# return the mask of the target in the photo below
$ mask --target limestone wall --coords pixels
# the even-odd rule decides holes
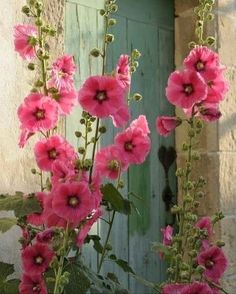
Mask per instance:
[[[227,77],[230,83],[231,90],[222,104],[221,109],[223,116],[218,123],[210,123],[205,129],[201,143],[199,148],[202,155],[202,160],[199,164],[199,169],[207,180],[207,196],[201,208],[201,214],[211,214],[218,210],[222,210],[226,217],[217,231],[217,235],[223,239],[226,243],[225,250],[230,262],[229,269],[225,277],[225,285],[230,294],[236,293],[236,181],[234,180],[236,176],[236,100],[235,96],[236,92],[236,74],[235,70],[236,60],[235,56],[236,48],[236,0],[218,0],[215,11],[216,15],[215,23],[208,28],[211,33],[216,36],[217,40],[216,50],[219,52],[222,63],[227,65]],[[193,8],[199,2],[196,0],[176,0],[176,67],[181,66],[183,60],[188,52],[187,43],[193,39]],[[176,144],[179,156],[179,164],[182,160],[181,147],[185,133],[181,128],[176,131]]]

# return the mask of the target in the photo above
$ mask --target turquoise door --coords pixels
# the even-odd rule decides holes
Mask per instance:
[[[174,0],[116,0],[119,7],[117,19],[117,25],[114,30],[116,41],[111,47],[109,54],[109,70],[113,69],[120,54],[131,52],[131,48],[136,48],[143,53],[139,67],[133,78],[132,92],[139,92],[144,96],[143,101],[132,104],[132,115],[135,119],[139,114],[146,114],[151,129],[152,149],[151,153],[144,165],[132,167],[125,179],[128,187],[122,193],[128,196],[128,190],[140,196],[142,200],[129,196],[140,212],[140,216],[134,212],[129,218],[122,216],[117,216],[111,240],[114,252],[118,257],[128,261],[130,265],[138,275],[142,276],[151,281],[161,281],[164,275],[164,267],[160,262],[158,254],[151,252],[151,243],[161,239],[160,228],[165,225],[166,219],[165,206],[161,197],[164,186],[164,175],[162,167],[158,160],[157,151],[160,145],[174,145],[174,137],[163,140],[156,134],[155,127],[156,116],[166,113],[173,114],[174,110],[166,101],[164,94],[168,75],[173,70],[174,64]],[[79,69],[79,74],[77,80],[77,87],[91,74],[101,73],[99,61],[90,59],[89,54],[90,49],[99,46],[99,39],[102,33],[102,18],[99,14],[99,9],[103,7],[103,0],[68,0],[66,4],[66,51],[74,55]],[[126,274],[121,272],[114,264],[107,262],[105,266],[105,272],[113,271],[117,273],[121,281],[130,289],[133,294],[145,294],[152,293]],[[74,144],[79,144],[73,134],[77,130],[80,110],[78,108],[66,122],[66,133],[69,140]],[[85,251],[87,262],[96,268],[96,256],[88,247]],[[105,224],[101,223],[94,228],[94,232],[98,231],[104,236],[107,229]],[[112,140],[114,133],[113,129],[109,127],[109,132],[102,144],[109,144]],[[174,175],[172,177],[171,188],[175,187]]]

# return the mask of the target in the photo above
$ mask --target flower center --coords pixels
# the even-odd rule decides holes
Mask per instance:
[[[97,91],[95,98],[99,103],[101,103],[106,100],[108,99],[106,91]]]
[[[78,197],[74,196],[70,196],[68,200],[68,205],[72,207],[72,208],[76,208],[79,204],[80,201],[79,201]]]
[[[214,262],[210,260],[207,260],[205,263],[205,267],[208,269],[212,269],[214,265]]]
[[[54,148],[48,151],[48,155],[49,159],[56,159],[58,154],[57,153],[56,149]]]
[[[112,171],[118,171],[120,166],[118,161],[116,160],[110,160],[108,164],[108,169]]]
[[[193,92],[193,88],[192,84],[185,84],[183,85],[184,91],[184,93],[188,96],[190,96]]]
[[[37,265],[41,265],[43,263],[44,259],[42,256],[39,256],[35,257],[35,262]]]
[[[129,152],[132,152],[133,148],[135,147],[132,143],[132,141],[129,141],[124,144],[124,149]]]
[[[35,116],[37,120],[41,120],[45,118],[45,110],[41,109],[37,109],[35,113],[34,112],[34,116]]]
[[[35,284],[37,285],[34,285],[32,289],[34,291],[32,292],[40,293],[41,289],[40,285],[39,284]]]
[[[207,84],[211,89],[214,84],[214,82],[212,81],[208,81]]]
[[[196,70],[199,71],[203,71],[205,67],[205,65],[203,61],[199,60],[195,65]]]

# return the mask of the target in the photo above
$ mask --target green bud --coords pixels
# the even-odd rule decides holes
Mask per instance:
[[[32,88],[31,91],[31,93],[38,93],[38,89],[36,88]]]
[[[43,86],[44,84],[41,80],[37,80],[34,84],[35,87],[39,88]]]
[[[131,66],[130,69],[131,73],[137,72],[136,71],[136,67],[135,66]]]
[[[22,9],[22,13],[27,14],[25,15],[29,16],[30,10],[31,9],[27,6],[23,6]]]
[[[215,0],[208,0],[208,4],[212,6],[215,4]]]
[[[80,124],[85,124],[85,119],[81,118],[83,119],[80,119]]]
[[[199,160],[200,158],[200,154],[198,152],[194,152],[192,155],[193,160]]]
[[[75,134],[76,137],[79,138],[83,135],[82,134],[80,131],[76,131]]]
[[[184,172],[182,168],[178,168],[176,171],[176,176],[178,177],[182,177],[184,174]]]
[[[87,130],[88,132],[92,132],[93,129],[90,127],[88,127]]]
[[[197,265],[196,272],[200,274],[201,274],[205,271],[205,267],[201,265],[199,265],[198,267]]]
[[[180,212],[181,210],[181,208],[179,206],[175,205],[171,208],[171,213],[174,214],[176,214]]]
[[[180,274],[181,278],[184,279],[188,279],[189,277],[189,273],[186,271],[182,271]]]
[[[143,98],[141,94],[137,93],[135,93],[132,98],[133,98],[133,100],[137,101],[141,101]]]
[[[215,39],[214,37],[210,36],[206,39],[206,41],[207,45],[212,46],[214,45],[216,40]]]
[[[140,54],[139,50],[135,49],[132,51],[132,55],[134,59],[139,59],[141,56],[141,52]]]
[[[139,66],[139,62],[137,61],[136,61],[132,64],[137,68]]]
[[[200,206],[200,202],[199,201],[195,201],[193,205],[194,205],[195,208],[198,208]]]
[[[36,174],[37,172],[35,168],[32,168],[31,171],[32,174]]]
[[[111,251],[113,249],[111,244],[108,243],[106,246],[106,250],[109,251]]]
[[[192,203],[193,202],[193,198],[189,195],[190,196],[186,196],[184,199],[184,202],[187,203]]]
[[[217,242],[216,240],[216,245],[221,248],[222,247],[226,246],[225,245],[225,242],[220,240],[218,240]]]
[[[118,5],[114,4],[111,6],[111,12],[115,13],[115,11],[116,13],[118,9]]]
[[[197,120],[196,124],[196,128],[202,129],[203,127],[203,122],[201,120]]]
[[[89,170],[92,165],[92,161],[90,159],[86,159],[83,164],[83,169],[87,171]]]
[[[92,137],[91,139],[91,143],[93,143],[93,145],[96,141],[95,137]]]
[[[198,192],[197,192],[196,196],[199,198],[203,198],[205,196],[204,192],[200,191]]]
[[[94,48],[90,51],[90,55],[94,57],[99,57],[101,54],[100,50],[98,48]]]
[[[194,129],[189,129],[188,134],[189,137],[192,138],[195,136],[195,132]]]
[[[112,43],[114,40],[114,35],[112,34],[106,34],[106,43]]]
[[[55,37],[57,32],[55,29],[50,29],[48,33],[51,37]]]
[[[196,24],[197,27],[202,27],[203,25],[203,21],[199,20],[198,20]]]
[[[182,148],[183,151],[188,151],[189,147],[189,145],[185,143],[183,143]]]
[[[91,117],[90,120],[92,122],[96,121],[96,117]]]
[[[207,20],[210,21],[214,20],[214,14],[210,13],[209,15],[208,13]]]
[[[38,19],[35,21],[35,25],[39,27],[42,26],[43,23],[41,19]]]
[[[189,49],[194,49],[196,46],[197,45],[196,42],[192,41],[191,42],[190,41],[188,45]]]
[[[195,258],[198,254],[196,250],[193,250],[188,253],[190,257],[191,257]]]
[[[100,10],[100,15],[103,16],[106,14],[106,11],[103,9]]]
[[[36,2],[36,0],[28,0],[27,2],[30,6],[34,6]]]
[[[84,154],[85,152],[85,148],[84,147],[80,147],[79,146],[78,151],[80,154]]]
[[[35,70],[35,64],[33,63],[29,63],[28,65],[28,69],[32,71]]]
[[[108,25],[111,26],[117,25],[115,24],[117,23],[116,19],[112,18],[108,20]]]
[[[106,133],[107,130],[105,126],[100,126],[99,128],[99,132],[103,134]]]
[[[123,189],[125,185],[123,181],[121,179],[118,184],[118,188],[122,189],[122,187]]]
[[[29,36],[28,39],[28,44],[32,46],[36,46],[37,44],[37,39],[35,37],[31,36]]]

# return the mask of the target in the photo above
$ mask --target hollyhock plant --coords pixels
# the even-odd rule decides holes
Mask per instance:
[[[207,216],[205,217],[200,218],[196,224],[196,228],[197,227],[202,230],[206,230],[206,231],[208,235],[208,237],[212,237],[213,233],[212,222],[210,218],[210,217]]]
[[[37,142],[34,148],[35,157],[38,165],[42,170],[47,171],[52,171],[52,165],[55,160],[65,160],[69,161],[77,159],[76,158],[76,154],[73,147],[62,137],[58,135],[55,135],[47,139],[43,139]]]
[[[19,287],[20,294],[45,294],[49,293],[47,291],[46,285],[41,275],[34,275],[24,274],[21,280]]]
[[[163,235],[163,244],[167,246],[171,245],[173,236],[173,231],[174,231],[172,226],[168,225],[166,228],[162,228],[161,231]]]
[[[76,225],[83,220],[93,211],[95,202],[87,185],[84,181],[79,183],[75,182],[73,183],[66,183],[58,184],[53,191],[52,206],[53,209],[57,215],[63,218],[68,222]]]
[[[29,275],[39,275],[46,271],[54,255],[54,252],[46,245],[39,243],[35,243],[34,245],[26,247],[22,252],[22,258],[23,268],[24,272],[29,273],[31,274]]]
[[[115,138],[115,145],[117,145],[122,151],[125,160],[130,164],[139,164],[143,163],[150,151],[151,145],[150,139],[148,135],[144,133],[142,128],[138,127],[131,127],[131,126],[122,132],[117,134]]]
[[[214,281],[218,281],[223,275],[227,268],[227,260],[222,249],[216,246],[213,246],[209,248],[200,253],[197,258],[198,264],[204,266],[205,268],[204,275],[205,277],[213,280]]]
[[[44,223],[44,212],[43,214],[44,203],[47,196],[47,194],[42,192],[38,192],[37,194],[36,192],[36,197],[38,200],[42,209],[42,211],[41,213],[37,213],[29,214],[27,217],[27,222],[33,225],[38,226],[45,224]]]
[[[36,57],[36,52],[35,47],[37,44],[37,27],[34,26],[29,24],[25,25],[23,24],[19,24],[14,27],[14,39],[15,51],[19,53],[22,58],[27,60],[29,61]]]
[[[95,160],[95,164],[96,172],[103,176],[107,177],[111,179],[117,179],[120,174],[120,172],[124,171],[128,168],[128,164],[123,158],[123,152],[115,145],[111,145],[104,148],[97,152]]]
[[[69,55],[62,55],[64,56],[60,57],[54,62],[52,67],[51,78],[48,83],[49,87],[53,87],[59,89],[60,92],[63,88],[64,89],[69,91],[74,89],[74,82],[73,75],[75,74],[76,68],[74,61],[73,56]]]
[[[118,61],[117,68],[116,66],[116,71],[115,75],[120,84],[124,89],[128,89],[130,85],[131,81],[130,68],[129,60],[129,56],[127,55],[121,55]]]
[[[161,116],[157,118],[156,123],[156,129],[159,134],[166,137],[167,136],[177,127],[181,124],[181,119],[177,118],[178,117]]]
[[[115,114],[124,104],[125,94],[124,90],[119,84],[116,78],[109,76],[92,76],[86,80],[79,92],[78,95],[79,102],[83,109],[88,112],[92,115],[102,118],[108,117]]]
[[[211,289],[207,283],[203,283],[195,282],[191,284],[184,287],[182,291],[181,290],[181,294],[213,294],[213,290]]]
[[[55,127],[58,120],[58,107],[56,102],[51,99],[51,98],[38,93],[32,93],[25,98],[23,102],[18,109],[18,116],[21,123],[21,129],[29,132],[46,131],[51,129]]]
[[[166,95],[169,102],[173,104],[182,108],[191,108],[195,104],[200,102],[206,99],[207,95],[207,85],[204,80],[198,72],[187,70],[182,71],[176,71],[169,76],[168,83],[166,90]]]

